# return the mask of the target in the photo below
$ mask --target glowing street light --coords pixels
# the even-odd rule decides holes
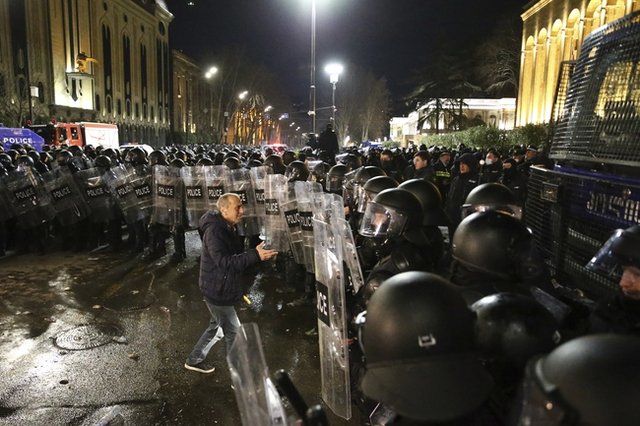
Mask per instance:
[[[336,85],[339,79],[339,76],[342,72],[344,68],[341,64],[337,63],[331,63],[325,66],[325,71],[329,74],[330,78],[330,82],[332,85],[332,117],[331,119],[333,124],[335,125],[335,120],[336,106],[335,99]]]
[[[205,74],[205,78],[207,79],[211,79],[212,77],[218,73],[218,68],[215,66],[213,66],[209,68]]]
[[[246,90],[242,92],[238,95],[238,99],[243,100],[247,97],[248,93],[248,91]]]

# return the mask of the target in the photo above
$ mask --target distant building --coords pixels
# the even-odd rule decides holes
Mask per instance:
[[[173,17],[162,0],[114,0],[106,1],[84,0],[65,1],[13,0],[0,0],[0,121],[17,125],[29,120],[35,123],[45,123],[53,119],[60,121],[90,121],[118,123],[121,142],[137,141],[156,146],[166,144],[170,128],[171,58],[169,48],[169,25]]]
[[[418,110],[411,113],[406,117],[395,117],[390,120],[390,138],[395,141],[400,142],[402,146],[406,146],[418,135],[450,132],[455,130],[454,115],[449,112],[454,108],[458,113],[461,106],[463,117],[468,121],[477,124],[482,123],[486,125],[506,130],[514,128],[515,120],[515,108],[516,102],[515,98],[490,99],[486,98],[468,98],[462,100],[462,105],[451,105],[448,100],[441,100],[442,104],[438,107],[435,100],[421,106]]]
[[[522,49],[516,125],[520,126],[530,123],[550,122],[562,61],[576,60],[585,37],[599,27],[640,9],[640,1],[636,0],[541,0],[528,3],[522,16],[523,26]]]

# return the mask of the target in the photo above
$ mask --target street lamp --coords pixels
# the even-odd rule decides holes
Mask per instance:
[[[330,82],[332,85],[332,123],[335,127],[335,122],[336,104],[335,99],[336,85],[339,79],[339,75],[343,72],[343,66],[338,63],[331,63],[325,66],[325,71],[329,74],[330,78]]]
[[[316,0],[312,0],[311,23],[311,55],[310,78],[310,109],[309,114],[312,120],[312,133],[316,134],[316,96],[315,77],[316,55]]]
[[[211,132],[211,137],[215,140],[216,137],[214,133],[214,109],[213,105],[214,101],[214,90],[212,86],[213,85],[209,85],[209,128]],[[218,73],[218,69],[216,66],[212,66],[205,72],[204,76],[206,80],[210,80]],[[216,116],[216,127],[218,121]],[[217,113],[215,114],[219,114],[219,107]],[[205,113],[206,115],[206,108]]]

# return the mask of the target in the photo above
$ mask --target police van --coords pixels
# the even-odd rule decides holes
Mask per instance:
[[[577,61],[565,65],[568,77],[566,87],[559,83],[557,92],[553,132],[549,156],[556,164],[552,170],[532,167],[529,179],[525,215],[527,225],[533,230],[534,238],[558,284],[570,290],[576,296],[592,302],[612,295],[617,288],[617,278],[597,274],[586,269],[585,265],[616,228],[626,228],[640,222],[640,13],[636,12],[600,28],[586,38]]]

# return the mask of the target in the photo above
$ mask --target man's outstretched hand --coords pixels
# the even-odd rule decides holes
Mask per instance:
[[[278,254],[278,251],[270,249],[266,249],[264,248],[265,242],[263,241],[257,246],[256,247],[260,260],[263,261],[269,260]]]

